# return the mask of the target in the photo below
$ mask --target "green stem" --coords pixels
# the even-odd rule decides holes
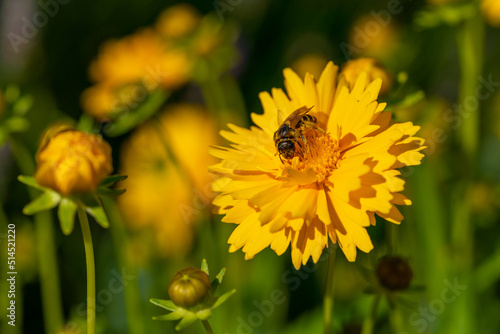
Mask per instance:
[[[214,334],[214,333],[208,321],[209,320],[202,320],[202,323],[204,327],[207,334]]]
[[[364,324],[363,322],[362,334],[371,334],[373,333],[373,329],[376,321],[376,317],[381,298],[381,294],[377,294],[374,301],[371,312],[369,317],[365,319]]]
[[[459,115],[462,119],[462,124],[459,129],[460,133],[459,137],[462,148],[467,160],[467,167],[474,168],[477,155],[477,151],[480,139],[480,117],[479,106],[481,97],[476,92],[479,84],[478,79],[482,72],[482,67],[484,44],[484,24],[480,12],[477,15],[465,21],[458,26],[456,34],[460,67],[460,75],[459,98],[458,103],[463,113]],[[474,99],[476,103],[470,103]]]
[[[403,324],[401,311],[398,306],[396,301],[392,300],[390,296],[389,298],[390,310],[390,324],[391,330],[393,334],[398,334],[403,333]]]
[[[480,84],[478,80],[482,73],[483,58],[485,38],[484,23],[479,11],[475,15],[465,21],[457,27],[457,43],[461,74],[460,78],[459,99],[458,104],[463,112],[463,117],[459,135],[459,141],[462,147],[463,161],[464,166],[459,175],[462,181],[458,184],[452,204],[453,219],[452,232],[452,249],[455,256],[452,262],[453,267],[450,272],[462,284],[469,287],[457,301],[452,305],[450,313],[453,317],[449,316],[450,332],[461,334],[473,332],[476,327],[475,320],[476,319],[474,298],[475,294],[475,285],[471,278],[471,273],[474,266],[474,248],[473,244],[474,228],[470,199],[467,195],[468,189],[475,179],[478,162],[478,149],[480,141],[480,103],[483,98],[477,93],[477,89]]]
[[[95,294],[96,296],[95,287],[95,265],[92,238],[88,220],[85,210],[80,203],[78,206],[78,215],[82,231],[84,243],[86,259],[87,281],[87,334],[95,334]]]
[[[34,221],[36,237],[37,259],[40,281],[45,332],[50,333],[57,333],[63,328],[64,320],[60,291],[60,284],[58,271],[55,235],[52,215],[48,210],[34,215]],[[35,172],[35,164],[31,153],[15,136],[10,136],[9,140],[14,158],[18,167],[22,174],[27,175],[33,175]],[[28,187],[28,191],[31,199],[37,198],[38,192],[34,189]]]
[[[118,262],[121,268],[126,268],[126,273],[130,272],[132,276],[137,277],[137,268],[133,262],[127,254],[130,254],[129,249],[129,240],[125,229],[123,220],[116,205],[115,199],[103,197],[102,202],[106,212],[109,216],[110,224],[110,231],[116,251]],[[144,328],[140,294],[139,287],[137,283],[130,282],[124,286],[125,305],[129,329],[131,334],[138,334],[145,333],[145,328]]]
[[[336,261],[336,253],[337,247],[333,246],[329,255],[327,270],[326,286],[323,304],[323,315],[324,333],[328,334],[332,332],[332,324],[334,301],[334,272]]]

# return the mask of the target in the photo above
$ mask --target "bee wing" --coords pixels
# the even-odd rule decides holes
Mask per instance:
[[[290,122],[290,126],[291,128],[295,128],[301,119],[303,115],[304,115],[312,109],[314,107],[308,108],[305,106],[304,106],[300,108],[291,113],[284,122]]]
[[[285,119],[285,117],[282,111],[278,109],[277,112],[277,118],[278,126],[277,124],[278,128],[282,123],[283,125],[283,123]]]

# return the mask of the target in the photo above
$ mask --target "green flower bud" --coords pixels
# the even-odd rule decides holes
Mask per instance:
[[[168,291],[169,295],[174,304],[181,307],[190,308],[204,301],[211,291],[211,287],[209,277],[204,271],[193,267],[188,268],[176,273],[170,283],[169,282]]]

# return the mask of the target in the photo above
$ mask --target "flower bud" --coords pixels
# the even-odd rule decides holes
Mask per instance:
[[[406,289],[410,286],[410,282],[413,276],[413,273],[411,268],[406,260],[400,257],[394,256],[387,256],[382,258],[378,265],[376,270],[377,276],[379,281],[382,286],[389,290],[402,290]]]
[[[168,291],[169,295],[174,304],[181,307],[192,307],[200,303],[210,294],[211,288],[209,277],[204,271],[193,267],[188,268],[176,273],[170,283],[169,282]]]
[[[161,14],[156,25],[158,31],[165,37],[178,38],[184,37],[192,32],[197,26],[201,19],[201,16],[196,8],[188,4],[178,4],[167,9],[163,12]]]
[[[100,136],[88,134],[75,130],[70,130],[66,129],[55,134],[50,138],[44,139],[37,155],[37,167],[35,175],[35,179],[40,185],[48,187],[64,195],[68,195],[76,193],[87,193],[95,191],[101,182],[112,170],[111,147]]]
[[[345,78],[349,84],[352,89],[357,79],[362,72],[366,72],[369,83],[370,82],[378,78],[382,78],[382,87],[379,93],[382,95],[386,93],[391,89],[393,81],[393,75],[386,70],[383,65],[376,60],[372,58],[360,58],[354,60],[348,61],[344,66],[341,73]]]

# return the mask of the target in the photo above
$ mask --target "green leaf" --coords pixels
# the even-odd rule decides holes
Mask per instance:
[[[29,186],[37,189],[43,191],[47,191],[50,189],[38,184],[34,177],[31,176],[19,175],[18,178],[19,181]]]
[[[14,116],[6,120],[4,124],[10,133],[15,133],[24,132],[28,130],[30,126],[29,122],[26,118],[22,117]]]
[[[110,186],[120,181],[124,180],[129,176],[125,175],[113,175],[106,177],[101,183],[99,187],[105,187]]]
[[[187,312],[182,319],[177,325],[175,328],[178,332],[179,331],[185,328],[190,325],[198,319],[195,314],[191,312]]]
[[[125,191],[126,193],[126,189],[112,189],[101,187],[99,188],[98,188],[96,192],[98,195],[107,196],[115,196],[123,194]]]
[[[105,127],[104,131],[108,136],[115,137],[124,134],[136,126],[142,123],[156,113],[169,96],[169,93],[159,89],[151,93],[151,94],[136,110],[125,112],[118,116],[116,120]]]
[[[33,103],[33,97],[30,95],[24,95],[26,96],[22,96],[19,100],[17,100],[13,106],[13,114],[17,116],[24,116],[28,110],[32,107]]]
[[[86,212],[92,216],[96,221],[96,222],[104,228],[108,228],[109,226],[109,221],[107,216],[103,208],[99,205],[100,206],[90,207],[86,207]]]
[[[61,199],[60,195],[53,191],[46,191],[41,195],[24,207],[23,212],[26,215],[32,215],[41,211],[49,210],[53,208],[58,205]]]
[[[209,271],[208,264],[206,260],[207,259],[203,259],[201,265],[201,270],[205,272],[208,276],[209,275]]]
[[[154,320],[159,320],[172,321],[177,320],[182,318],[186,312],[187,311],[182,310],[178,310],[168,314],[158,316],[154,316],[153,319]]]
[[[93,131],[94,123],[94,119],[89,115],[84,113],[84,114],[81,115],[78,121],[76,128],[81,131],[88,133],[92,133]]]
[[[211,283],[211,288],[212,294],[215,294],[220,284],[221,284],[226,271],[226,268],[222,268],[215,278]]]
[[[223,303],[236,292],[236,289],[234,289],[218,297],[216,297],[215,301],[212,306],[211,308],[213,309],[219,306]]]
[[[77,204],[71,200],[67,198],[62,198],[62,199],[59,205],[58,212],[58,216],[63,234],[68,235],[73,231],[74,225],[75,214],[77,210]]]
[[[6,102],[10,104],[14,103],[19,97],[20,93],[20,90],[18,86],[13,84],[9,84],[6,88],[4,92],[4,97]]]
[[[177,306],[170,300],[165,300],[153,298],[152,299],[151,297],[150,302],[165,309],[172,311],[180,310],[181,308]]]

